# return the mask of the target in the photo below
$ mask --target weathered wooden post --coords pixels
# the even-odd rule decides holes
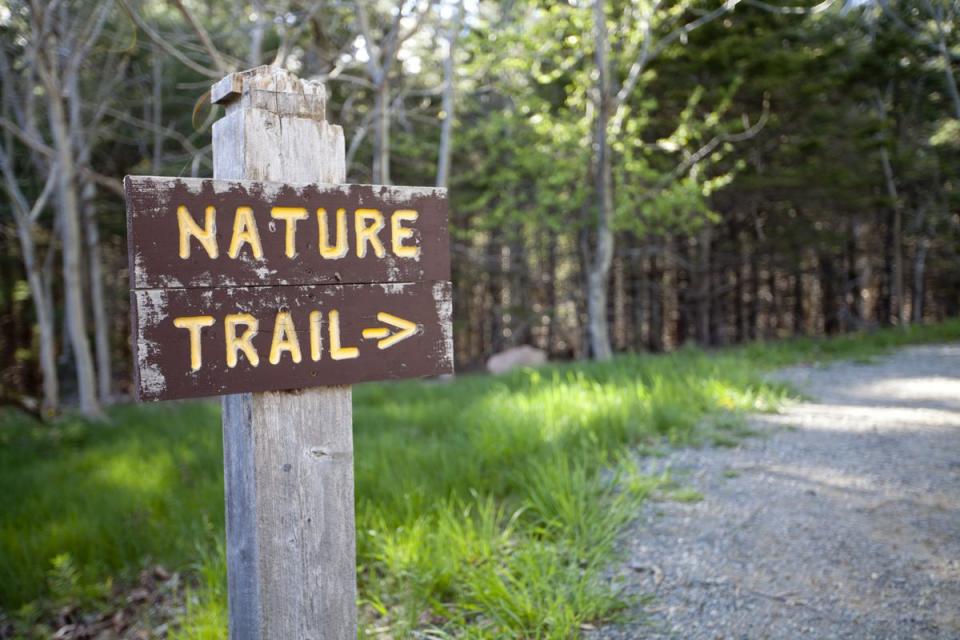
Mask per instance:
[[[224,394],[223,414],[230,632],[231,640],[354,640],[357,630],[351,382],[452,373],[451,296],[445,189],[345,185],[344,132],[325,121],[325,89],[278,68],[262,67],[228,76],[212,88],[212,102],[226,106],[226,115],[214,125],[214,180],[126,177],[135,386],[139,400],[156,400]]]
[[[221,401],[225,468],[230,636],[232,640],[267,640],[275,638],[356,639],[356,580],[351,386],[337,386],[302,390],[229,395]],[[326,122],[326,94],[324,85],[304,82],[280,69],[264,67],[227,76],[212,88],[211,101],[226,106],[226,115],[213,125],[214,178],[297,183],[343,183],[346,175],[343,130]]]

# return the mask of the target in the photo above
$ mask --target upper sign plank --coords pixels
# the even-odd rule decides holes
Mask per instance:
[[[359,185],[293,185],[247,181],[129,176],[124,181],[127,204],[132,289],[200,288],[234,286],[388,283],[450,280],[447,200],[445,189],[431,188]]]

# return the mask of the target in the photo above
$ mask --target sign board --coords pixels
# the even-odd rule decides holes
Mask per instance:
[[[447,196],[444,189],[359,185],[294,185],[240,181],[127,176],[124,182],[127,202],[135,387],[140,400],[160,400],[245,392],[277,390],[453,373]]]

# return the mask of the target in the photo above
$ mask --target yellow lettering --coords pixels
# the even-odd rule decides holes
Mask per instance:
[[[179,206],[177,210],[179,233],[179,257],[187,260],[191,254],[190,238],[195,237],[206,250],[210,258],[214,259],[218,257],[218,248],[216,236],[216,212],[214,207],[210,206],[206,207],[205,214],[204,229],[199,227],[185,206]]]
[[[256,335],[258,328],[258,320],[249,314],[227,314],[224,319],[226,348],[226,361],[228,367],[235,368],[238,362],[238,351],[242,351],[252,366],[256,367],[259,363],[259,358],[256,350],[252,343],[252,338]],[[238,337],[236,331],[238,325],[245,325],[247,328],[242,335]]]
[[[313,311],[309,313],[310,335],[311,360],[315,361],[320,361],[322,354],[322,335],[321,331],[322,323],[322,313],[319,311]]]
[[[284,351],[289,352],[294,363],[300,363],[302,359],[299,343],[292,317],[290,313],[285,311],[279,311],[276,317],[269,359],[271,364],[278,364]]]
[[[331,247],[329,240],[329,229],[326,209],[321,208],[317,210],[319,237],[319,250],[322,257],[326,259],[340,259],[346,256],[348,252],[346,225],[346,214],[345,209],[341,208],[337,209],[336,214],[336,243]]]
[[[329,312],[329,326],[330,348],[331,358],[335,360],[353,359],[359,357],[359,351],[357,347],[345,347],[341,346],[341,337],[339,319],[339,313],[336,309]]]
[[[396,210],[391,217],[391,235],[392,251],[397,257],[410,258],[418,258],[420,254],[420,249],[419,245],[411,246],[404,246],[402,241],[413,238],[415,230],[402,226],[403,221],[415,222],[418,218],[418,212],[414,210]]]
[[[383,214],[377,209],[356,209],[355,215],[356,251],[359,258],[366,258],[368,242],[372,247],[377,258],[383,258],[385,254],[385,249],[377,234],[385,227]]]
[[[292,258],[296,255],[296,225],[298,221],[306,219],[308,216],[307,209],[300,207],[273,207],[271,210],[271,218],[285,220],[285,252],[287,257]]]
[[[252,208],[241,206],[236,209],[233,232],[228,254],[233,259],[237,258],[244,244],[250,244],[254,259],[261,259],[263,255],[262,247]]]
[[[178,317],[173,320],[174,327],[188,330],[189,334],[191,371],[199,370],[202,366],[201,349],[201,333],[203,328],[210,327],[215,323],[215,319],[211,316],[194,316],[190,317]]]

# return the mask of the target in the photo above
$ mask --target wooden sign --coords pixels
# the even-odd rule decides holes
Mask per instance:
[[[451,292],[445,189],[354,185],[296,185],[220,180],[129,177],[125,178],[131,275],[131,299],[136,389],[140,400],[155,400],[345,384],[371,380],[426,376],[452,372]]]

